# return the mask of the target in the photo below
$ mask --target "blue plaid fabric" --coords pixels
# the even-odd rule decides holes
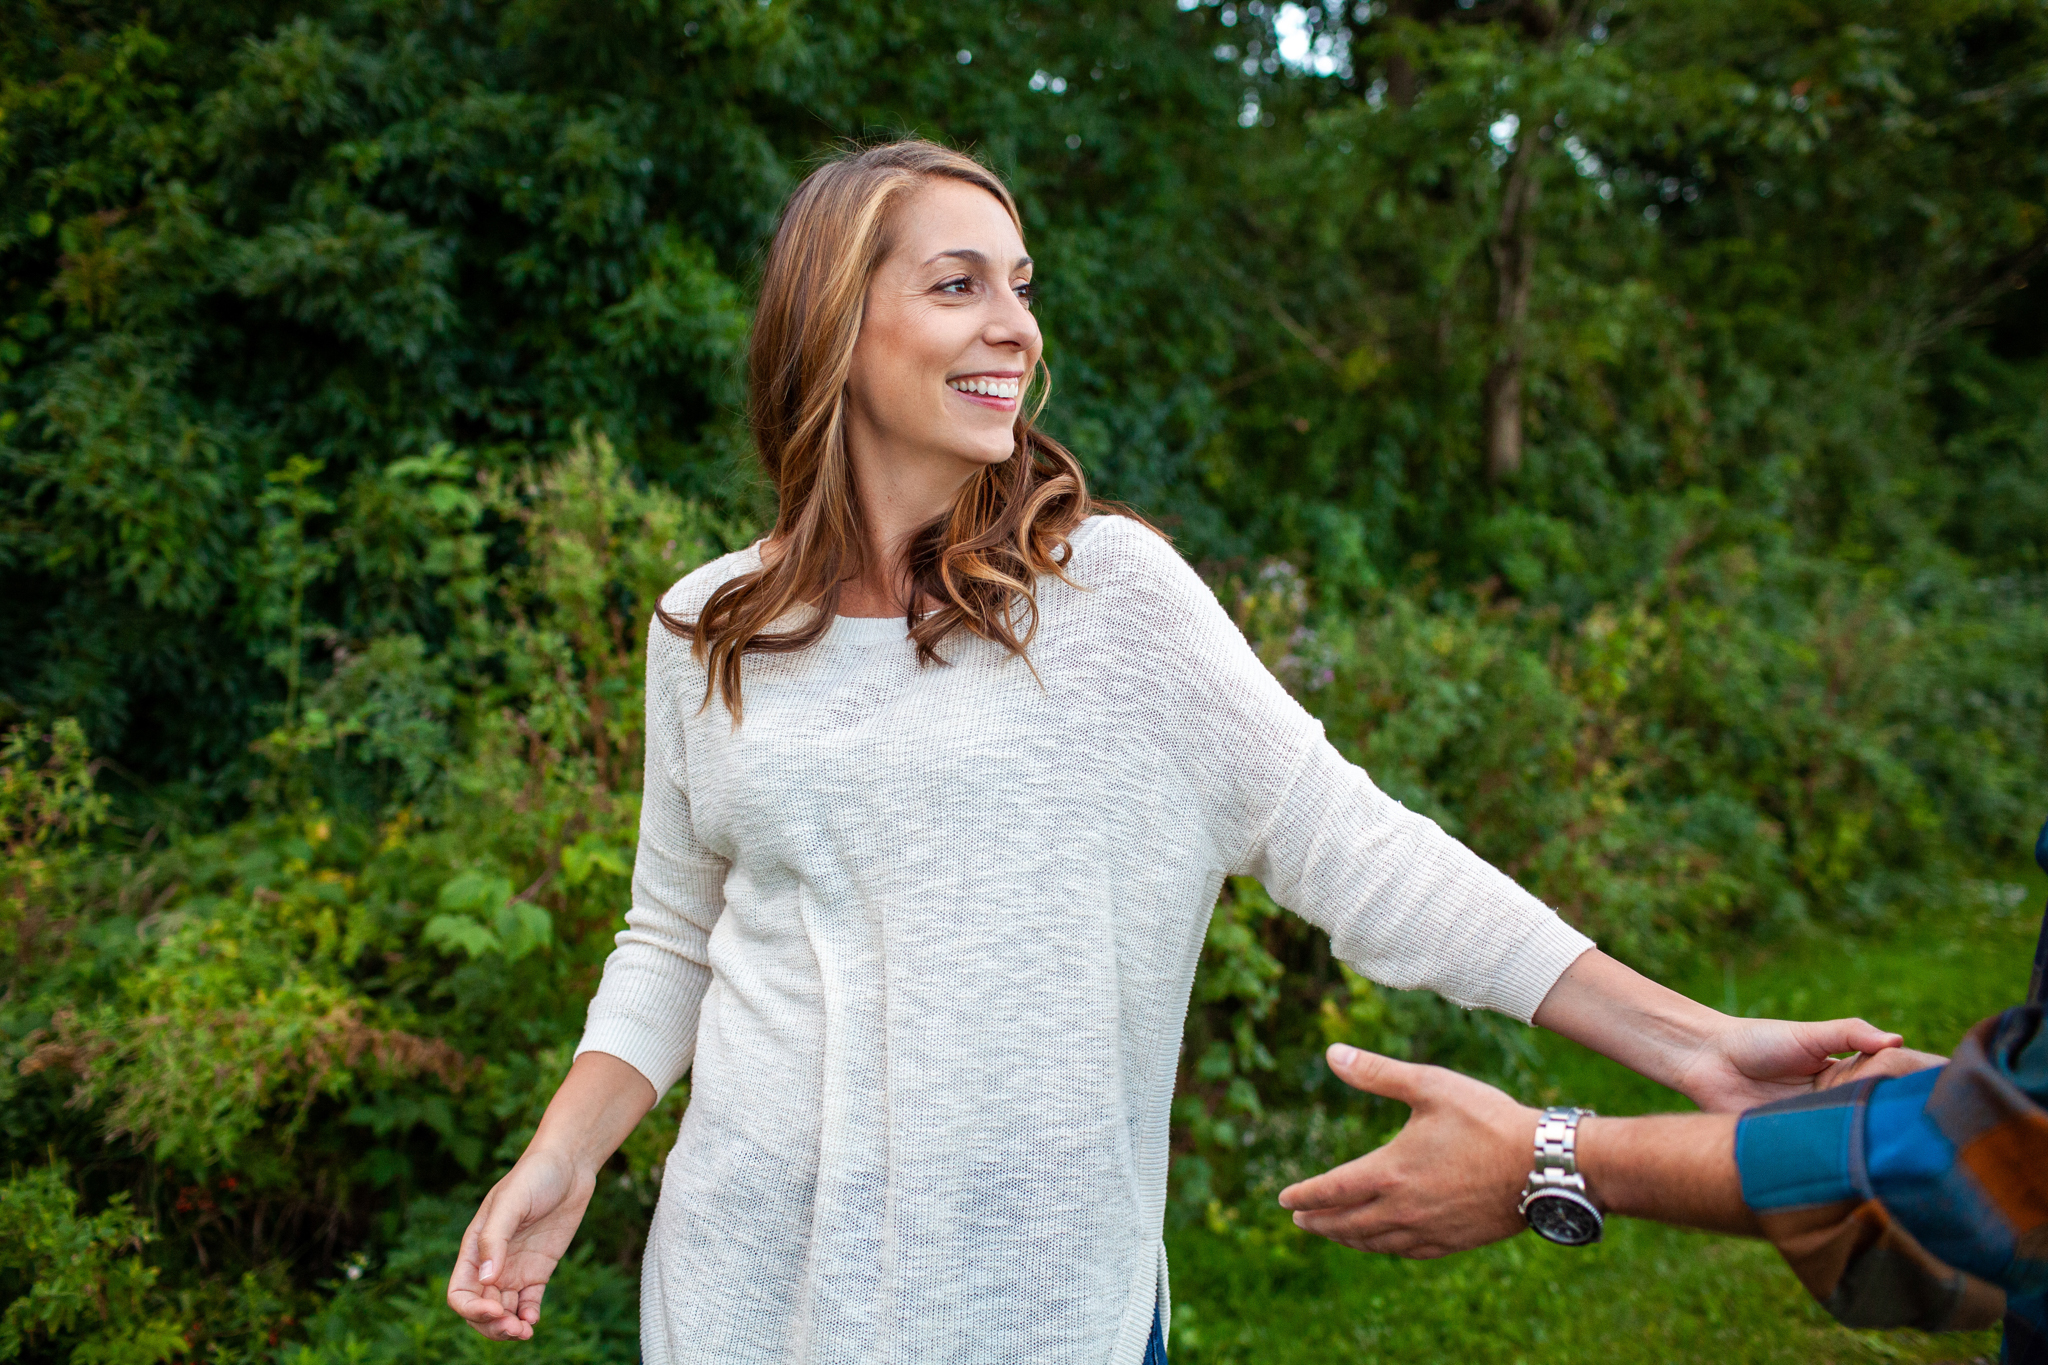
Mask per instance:
[[[1865,1082],[1766,1106],[1745,1114],[1737,1127],[1736,1156],[1745,1201],[1805,1286],[1839,1321],[1861,1327],[1969,1328],[2004,1319],[2003,1358],[2011,1365],[2048,1365],[2048,1019],[2048,915],[2044,915],[2027,1002],[1974,1026],[1947,1065],[1904,1077]],[[2034,852],[2048,872],[2048,824],[2044,824]]]

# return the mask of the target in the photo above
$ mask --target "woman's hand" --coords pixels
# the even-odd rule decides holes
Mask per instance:
[[[1869,1075],[1872,1055],[1898,1051],[1904,1039],[1855,1018],[1815,1022],[1733,1018],[1722,1014],[1720,1028],[1703,1043],[1670,1084],[1708,1112],[1737,1112],[1828,1086],[1849,1075],[1848,1069],[1860,1063]],[[1837,1063],[1838,1053],[1854,1053],[1858,1056]]]
[[[1536,1012],[1533,1022],[1580,1043],[1684,1094],[1708,1112],[1735,1112],[1825,1086],[1835,1069],[1834,1053],[1875,1054],[1898,1048],[1903,1040],[1860,1019],[1839,1019],[1815,1023],[1739,1018],[1722,1014],[1663,987],[1595,949],[1582,954],[1555,983]]]
[[[597,1172],[657,1101],[653,1087],[637,1068],[612,1055],[592,1050],[579,1055],[547,1108],[531,1142],[513,1169],[490,1190],[465,1232],[447,1291],[448,1305],[485,1336],[495,1340],[524,1340],[533,1337],[547,1281],[566,1251],[594,1192]]]
[[[448,1305],[485,1336],[495,1340],[531,1339],[548,1279],[568,1248],[594,1190],[594,1173],[579,1170],[565,1154],[529,1148],[514,1167],[486,1196],[465,1233],[447,1293]]]

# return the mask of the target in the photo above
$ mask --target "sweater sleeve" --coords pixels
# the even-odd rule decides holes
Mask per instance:
[[[687,646],[656,623],[651,628],[647,654],[645,771],[640,831],[625,930],[616,935],[576,1053],[601,1050],[637,1068],[662,1095],[689,1069],[695,1051],[699,1011],[710,982],[709,936],[723,908],[727,863],[697,839],[688,794],[682,707],[694,702],[702,683]]]
[[[1321,727],[1267,670],[1205,584],[1168,546],[1141,547],[1127,531],[1120,537],[1144,562],[1137,605],[1159,650],[1147,666],[1160,668],[1179,713],[1171,727],[1225,869],[1260,879],[1277,901],[1329,933],[1335,954],[1375,981],[1398,988],[1428,988],[1465,1007],[1487,1007],[1527,1023],[1561,973],[1593,942],[1430,820],[1389,797],[1330,745]]]

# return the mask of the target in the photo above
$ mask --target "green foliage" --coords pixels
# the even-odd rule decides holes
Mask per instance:
[[[149,1223],[132,1212],[120,1196],[98,1215],[81,1218],[63,1166],[55,1163],[17,1176],[0,1186],[0,1283],[9,1302],[0,1319],[0,1360],[19,1359],[28,1351],[66,1342],[73,1365],[152,1365],[180,1354],[186,1343],[174,1317],[144,1317],[157,1272],[138,1254],[150,1235]]]
[[[443,1291],[450,1247],[456,1244],[474,1211],[474,1200],[428,1198],[408,1205],[402,1230],[375,1270],[366,1271],[360,1261],[349,1263],[333,1295],[305,1325],[305,1342],[278,1354],[279,1365],[411,1365],[422,1360],[475,1362],[503,1360],[514,1348],[485,1341],[447,1308]],[[630,1365],[639,1359],[637,1278],[626,1268],[596,1261],[587,1242],[572,1250],[550,1280],[547,1295],[546,1358],[572,1365]]]
[[[2037,821],[2048,724],[2048,332],[2025,302],[2048,254],[2048,15],[2024,0],[1753,3],[1012,4],[821,0],[659,5],[175,2],[19,5],[0,29],[0,767],[0,1144],[10,1217],[78,1260],[0,1265],[0,1302],[31,1359],[389,1360],[490,1355],[439,1304],[454,1228],[538,1121],[628,896],[638,809],[641,639],[656,595],[695,563],[751,540],[769,508],[747,465],[739,368],[757,259],[783,195],[832,138],[920,131],[974,147],[1013,179],[1042,272],[1056,427],[1105,491],[1154,516],[1214,581],[1263,658],[1390,793],[1448,827],[1624,956],[1660,973],[1718,972],[1737,945],[1878,932],[2014,860]],[[1367,1146],[1399,1116],[1339,1092],[1317,1055],[1340,1038],[1545,1092],[1561,1065],[1518,1026],[1361,980],[1252,882],[1235,881],[1209,929],[1176,1100],[1175,1234],[1249,1248],[1276,1180]],[[633,1265],[687,1090],[668,1098],[611,1166],[550,1302],[550,1352],[591,1361],[632,1356]],[[1519,387],[1520,463],[1489,472],[1489,425],[1504,374]],[[1240,1344],[1197,1313],[1175,1347],[1228,1359]],[[1494,1304],[1477,1269],[1445,1293]]]
[[[568,1064],[567,1047],[612,935],[630,871],[638,798],[641,634],[657,594],[736,530],[663,489],[635,486],[601,436],[511,478],[480,477],[452,450],[393,465],[355,493],[393,514],[375,523],[376,542],[333,539],[400,589],[475,615],[435,652],[407,634],[341,656],[257,745],[265,766],[249,818],[112,862],[83,842],[101,811],[76,725],[58,726],[48,742],[17,729],[6,753],[8,929],[23,968],[0,1010],[0,1106],[16,1160],[58,1139],[74,1153],[83,1191],[133,1201],[173,1251],[165,1279],[138,1282],[151,1314],[204,1307],[182,1331],[217,1357],[253,1359],[288,1337],[317,1352],[470,1350],[431,1283],[446,1270],[448,1212],[517,1151]],[[679,1093],[635,1138],[592,1210],[589,1245],[632,1256],[685,1098]],[[631,1277],[612,1261],[572,1270],[561,1311],[573,1323],[589,1295],[587,1359],[612,1358],[631,1335]],[[319,1309],[313,1283],[343,1272],[363,1245],[411,1247],[392,1270]],[[358,1317],[372,1291],[393,1298],[377,1319],[398,1335],[363,1338]],[[516,548],[501,569],[484,569],[481,525]]]

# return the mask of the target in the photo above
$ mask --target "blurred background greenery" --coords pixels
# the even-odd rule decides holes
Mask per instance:
[[[974,149],[1012,178],[1025,211],[1057,386],[1048,420],[1109,494],[1159,520],[1345,752],[1629,960],[1736,1012],[1864,1013],[1935,1049],[2018,993],[2039,886],[2023,853],[2048,799],[2048,308],[2048,20],[2044,0],[1384,0],[1314,7],[1177,0],[959,5],[916,0],[350,0],[340,3],[7,1],[0,11],[0,947],[0,1360],[97,1362],[636,1358],[637,1253],[684,1086],[614,1161],[534,1346],[490,1348],[439,1306],[454,1236],[557,1082],[627,894],[637,810],[640,638],[655,593],[691,566],[759,534],[771,507],[748,463],[739,365],[759,253],[783,195],[836,139],[918,132]],[[1761,1248],[1636,1228],[1578,1259],[1520,1243],[1432,1267],[1365,1258],[1299,1239],[1269,1211],[1278,1182],[1385,1137],[1401,1113],[1341,1094],[1317,1056],[1334,1039],[1461,1066],[1519,1091],[1626,1111],[1680,1103],[1516,1025],[1362,982],[1248,882],[1218,905],[1189,1023],[1175,1133],[1176,1360],[1581,1360],[1598,1350],[1713,1361],[1964,1357],[1988,1346],[1831,1329]]]

